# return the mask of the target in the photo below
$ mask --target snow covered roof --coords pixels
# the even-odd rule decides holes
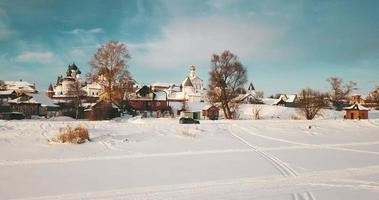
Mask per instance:
[[[170,83],[158,82],[154,82],[156,83],[152,83],[151,86],[156,87],[167,87],[167,88],[171,86],[172,85],[174,85]]]
[[[158,100],[162,101],[166,100],[166,96],[167,97],[165,92],[161,91],[157,91],[159,92],[154,92],[155,95],[154,100]]]
[[[279,102],[283,101],[287,103],[294,103],[296,101],[297,95],[295,94],[283,94],[272,104],[275,105],[279,103]]]
[[[236,101],[242,101],[246,98],[250,96],[253,97],[253,95],[251,94],[240,94],[235,98],[233,99]]]
[[[2,90],[4,91],[0,91],[0,95],[10,95],[14,92],[16,91],[12,90]]]
[[[367,110],[367,111],[371,109],[365,107],[360,104],[354,104],[348,107],[343,108],[346,110]]]
[[[41,106],[46,107],[59,107],[59,106],[55,104],[53,100],[50,99],[50,98],[43,94],[38,93],[36,94],[30,94],[26,95],[32,97],[26,101],[24,97],[19,97],[15,99],[7,101],[10,103],[14,103],[18,104],[22,103],[35,104],[41,104]]]
[[[53,100],[52,100],[44,94],[38,93],[34,94],[27,94],[32,97],[33,100],[41,104],[41,106],[52,107],[57,107],[59,106],[55,104]]]
[[[22,81],[4,81],[5,84],[8,90],[24,90],[35,91],[34,84],[28,83],[30,82]]]
[[[209,104],[207,105],[206,105],[201,109],[203,110],[207,110],[213,106],[214,105]]]

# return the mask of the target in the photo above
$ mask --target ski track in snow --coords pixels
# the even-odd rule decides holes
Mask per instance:
[[[105,199],[142,199],[146,200],[153,199],[159,200],[174,199],[194,199],[201,198],[203,194],[213,194],[212,199],[235,199],[236,196],[239,199],[262,199],[262,196],[270,195],[274,192],[277,194],[287,194],[291,192],[300,193],[304,191],[304,188],[315,190],[320,190],[334,188],[351,188],[372,191],[379,191],[379,187],[378,183],[374,183],[367,181],[360,181],[350,180],[349,177],[360,176],[365,176],[379,174],[379,165],[365,167],[333,170],[320,171],[302,174],[295,176],[274,176],[255,178],[249,178],[226,180],[181,184],[132,188],[128,188],[112,190],[86,192],[67,194],[30,197],[13,199],[16,200],[42,200],[59,199],[70,200]],[[314,198],[315,197],[297,196],[304,199]],[[255,191],[259,191],[257,194]]]
[[[379,175],[379,165],[366,167],[334,170],[329,170],[299,174],[286,163],[268,152],[269,151],[292,149],[327,149],[359,153],[379,155],[379,152],[351,149],[344,146],[362,146],[379,144],[379,141],[361,142],[334,144],[310,144],[278,138],[260,134],[256,131],[254,131],[255,127],[244,127],[237,124],[221,123],[216,126],[224,129],[241,142],[248,146],[248,148],[194,151],[166,153],[138,154],[107,156],[96,156],[96,152],[93,156],[56,159],[52,158],[46,159],[24,160],[0,160],[0,166],[7,167],[22,165],[32,165],[77,162],[107,160],[134,159],[140,159],[152,157],[163,157],[188,156],[220,154],[254,152],[258,153],[261,157],[269,162],[280,172],[282,176],[274,176],[255,178],[249,178],[215,181],[169,185],[140,187],[101,191],[92,191],[69,194],[46,196],[40,196],[24,198],[26,200],[63,199],[148,199],[200,199],[209,194],[213,195],[211,199],[252,199],[262,199],[260,195],[281,194],[292,194],[293,199],[298,200],[314,200],[315,198],[311,192],[322,189],[339,188],[347,188],[379,191],[379,184],[375,182],[356,180],[353,177],[358,176]],[[261,147],[253,145],[241,136],[247,134],[268,140],[290,144],[292,146],[268,147]],[[41,130],[40,134],[44,138],[49,139],[48,134],[55,124],[41,122],[41,124],[36,124]],[[103,151],[115,150],[114,146],[108,142],[100,141],[100,144],[104,145]],[[155,129],[155,124],[147,125],[149,130]],[[104,128],[104,126],[93,124],[94,128]],[[368,122],[372,125],[379,126],[379,124],[373,122]],[[165,131],[160,131],[159,135],[165,135]],[[258,190],[258,194],[253,193]],[[21,135],[26,133],[20,132]]]
[[[301,147],[309,149],[327,149],[345,151],[353,152],[358,153],[363,153],[379,155],[379,152],[369,151],[365,150],[361,150],[346,148],[338,147],[341,146],[347,146],[351,145],[349,143],[341,144],[311,144],[299,142],[277,138],[259,134],[248,129],[247,128],[238,126],[238,127],[251,135],[274,141],[296,145],[299,147],[292,147],[295,148],[301,148]],[[362,143],[358,143],[362,145],[369,145],[376,144],[379,142],[377,141],[376,141],[372,143],[368,142]],[[358,144],[357,143],[354,143],[352,143],[354,147],[354,144],[356,145]]]
[[[229,127],[229,132],[236,138],[248,146],[254,151],[256,152],[271,163],[274,167],[278,169],[283,176],[291,176],[295,177],[298,176],[297,172],[289,166],[289,165],[278,158],[271,154],[261,150],[255,146],[254,146],[233,131],[232,125],[230,126]],[[296,200],[300,199],[303,200],[315,200],[315,198],[311,192],[307,191],[306,190],[305,194],[293,193],[293,199]]]

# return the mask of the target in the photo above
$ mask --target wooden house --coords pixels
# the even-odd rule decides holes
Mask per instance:
[[[345,115],[345,119],[368,119],[368,113],[369,109],[359,104],[355,104],[353,105],[345,108],[346,113]]]
[[[9,101],[13,99],[17,98],[17,93],[13,90],[0,90],[0,113],[5,112],[10,112],[10,108]]]
[[[24,114],[26,118],[31,118],[32,115],[40,116],[49,117],[57,116],[57,114],[59,110],[59,106],[57,105],[51,100],[46,96],[43,94],[36,93],[34,94],[23,94],[17,98],[9,101],[10,106],[10,110],[13,112],[19,112]]]
[[[135,95],[130,99],[130,105],[132,109],[140,111],[164,111],[169,109],[168,101],[167,97],[167,93],[163,91],[159,91],[153,92],[151,88],[145,85],[136,91]]]
[[[273,103],[273,105],[289,107],[296,107],[297,105],[297,101],[298,99],[296,94],[284,94],[280,95],[280,96],[277,101]]]
[[[204,119],[217,120],[219,116],[219,108],[217,108],[217,107],[213,105],[208,105],[210,106],[205,106],[202,110],[202,114],[204,118]]]
[[[118,107],[114,104],[106,101],[105,100],[101,100],[96,103],[93,104],[88,108],[84,110],[84,116],[86,119],[95,120],[108,120],[116,117],[120,117],[120,111]]]

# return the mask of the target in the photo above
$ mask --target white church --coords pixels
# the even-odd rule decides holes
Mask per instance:
[[[189,73],[188,75],[182,82],[179,86],[173,85],[169,86],[167,90],[168,99],[172,101],[176,101],[175,100],[179,101],[200,102],[205,100],[206,91],[205,91],[203,79],[202,79],[196,75],[196,67],[193,65],[189,67]]]

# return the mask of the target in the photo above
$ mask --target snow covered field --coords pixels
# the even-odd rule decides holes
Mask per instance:
[[[95,122],[79,121],[26,120],[20,121],[0,121],[0,199],[165,199],[308,199],[373,199],[378,199],[379,193],[379,119],[355,121],[334,120],[330,119],[309,121],[299,120],[274,120],[208,121],[202,120],[200,125],[179,125],[177,119],[143,119],[134,118],[127,120],[119,120]],[[58,134],[58,128],[68,125],[82,124],[89,129],[93,141],[80,145],[61,144],[47,142]]]

